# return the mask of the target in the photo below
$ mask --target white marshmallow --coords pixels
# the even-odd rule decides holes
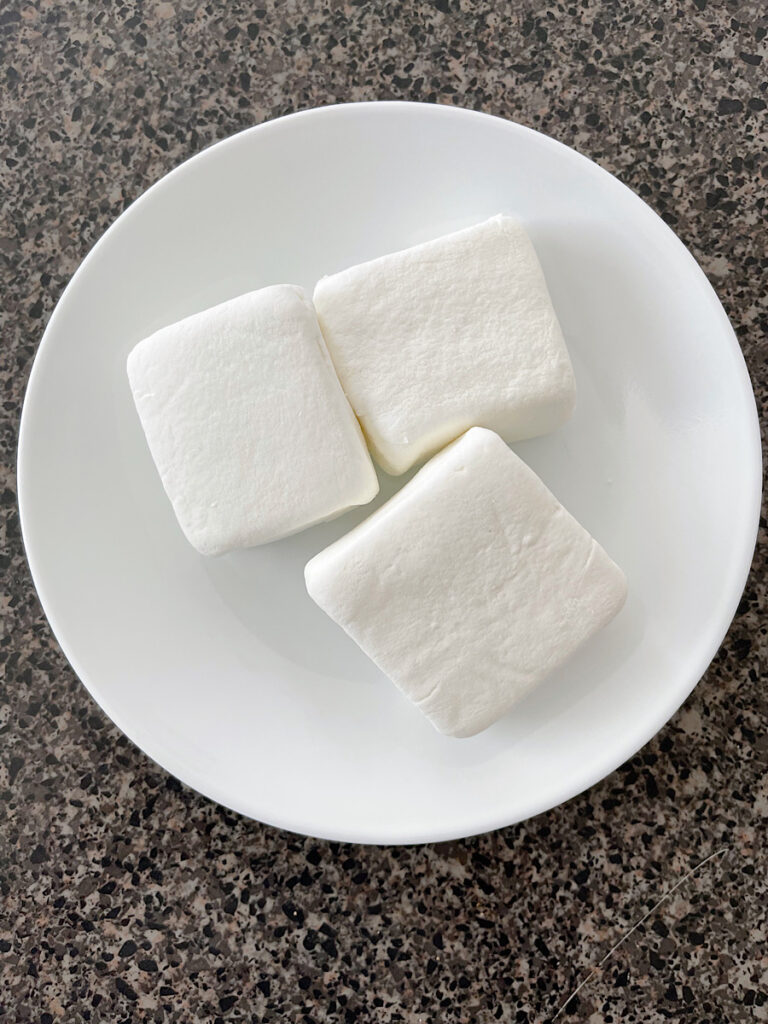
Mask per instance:
[[[280,285],[249,293],[166,327],[139,343],[129,355],[127,369],[135,403],[155,462],[183,532],[198,551],[210,555],[271,541],[370,501],[378,491],[378,481],[357,422],[333,370],[311,303],[298,286]]]
[[[627,595],[625,576],[588,532],[565,510],[537,476],[493,432],[476,427],[435,457],[381,509],[310,561],[304,571],[309,594],[428,717],[439,732],[460,737],[473,735],[492,724],[619,611]]]
[[[575,399],[575,384],[570,360],[536,252],[524,228],[509,216],[497,216],[474,227],[353,267],[317,282],[313,299],[328,348],[345,391],[359,419],[376,461],[389,473],[399,474],[476,424],[494,429],[510,442],[555,430],[571,413]]]

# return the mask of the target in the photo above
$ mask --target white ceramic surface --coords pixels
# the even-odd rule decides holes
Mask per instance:
[[[40,598],[61,646],[93,697],[134,742],[182,781],[246,815],[299,832],[352,841],[407,842],[463,836],[506,825],[551,807],[593,784],[641,747],[676,710],[702,675],[726,632],[744,585],[756,534],[761,479],[759,433],[749,378],[732,329],[706,278],[679,240],[641,200],[592,162],[532,130],[475,112],[416,104],[382,103],[339,106],[304,112],[242,132],[192,159],[154,186],[115,223],[84,261],[52,316],[34,366],[24,407],[19,456],[19,493],[25,544]],[[250,289],[285,281],[311,288],[319,276],[506,211],[520,215],[533,235],[572,354],[579,392],[576,414],[559,432],[515,447],[625,570],[631,592],[623,614],[512,714],[477,738],[457,741],[440,736],[305,594],[304,562],[392,493],[400,483],[386,478],[375,504],[280,543],[208,561],[183,540],[152,464],[130,396],[124,361],[134,342],[164,324]]]

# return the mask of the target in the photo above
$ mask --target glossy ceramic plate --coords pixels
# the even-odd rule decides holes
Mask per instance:
[[[678,239],[642,201],[594,163],[532,130],[479,113],[439,106],[382,102],[311,110],[253,128],[209,149],[169,174],[122,215],[83,262],[51,318],[33,369],[22,420],[18,479],[23,531],[35,583],[57,639],[93,698],[131,739],[169,772],[211,798],[264,822],[320,837],[382,843],[447,839],[503,826],[550,808],[596,782],[640,748],[683,702],[711,661],[727,629],[744,586],[756,533],[761,477],[758,425],[750,383],[733,330],[704,275]],[[214,559],[199,557],[180,534],[144,441],[126,381],[125,356],[137,341],[160,326],[247,290],[282,281],[312,287],[318,276],[477,222],[500,211],[518,214],[532,233],[573,358],[579,402],[572,420],[555,434],[514,447],[627,572],[630,598],[621,616],[509,716],[476,739],[442,738],[305,594],[302,568],[310,557],[360,520],[402,483],[385,478],[375,505],[279,543]]]

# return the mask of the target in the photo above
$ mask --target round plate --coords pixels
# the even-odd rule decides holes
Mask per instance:
[[[517,124],[453,107],[377,102],[313,109],[250,129],[207,150],[166,176],[119,218],[82,263],[51,318],[33,369],[23,413],[19,459],[19,489],[24,539],[35,582],[57,640],[93,697],[126,734],[165,769],[202,793],[255,819],[314,836],[365,842],[414,842],[465,836],[515,822],[554,806],[599,780],[644,745],[686,698],[714,655],[734,614],[747,574],[757,528],[761,476],[759,435],[753,394],[734,332],[703,273],[677,238],[643,202],[604,170],[564,146]],[[163,325],[248,290],[283,281],[311,288],[319,276],[477,222],[500,211],[518,214],[532,234],[574,362],[579,395],[576,413],[563,430],[514,447],[627,572],[630,597],[621,616],[505,719],[473,740],[442,738],[305,594],[302,569],[309,558],[360,520],[403,483],[386,478],[375,504],[280,543],[208,560],[184,541],[156,474],[130,397],[125,358],[136,341]]]

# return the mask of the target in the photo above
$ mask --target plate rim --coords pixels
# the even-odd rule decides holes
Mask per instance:
[[[378,845],[410,845],[466,838],[529,820],[587,791],[643,748],[683,705],[707,670],[729,630],[748,579],[759,529],[762,498],[762,448],[757,404],[747,365],[736,335],[716,291],[691,252],[660,215],[620,179],[593,160],[549,135],[507,118],[460,106],[393,100],[370,100],[310,107],[252,125],[205,147],[157,179],[120,213],[88,251],[60,295],[35,352],[23,400],[17,447],[17,499],[22,542],[35,590],[53,636],[82,685],[108,718],[144,755],[189,788],[251,820],[297,834],[325,840]],[[212,151],[234,146],[246,136],[279,132],[289,123],[312,117],[337,117],[362,108],[381,110],[405,109],[439,117],[451,117],[488,121],[531,136],[567,159],[616,184],[662,226],[667,237],[706,288],[730,349],[743,400],[743,411],[749,423],[749,448],[743,462],[750,467],[751,478],[744,483],[751,509],[745,504],[744,520],[750,525],[739,537],[732,563],[731,586],[712,613],[718,624],[687,673],[681,672],[672,697],[659,705],[648,726],[612,747],[610,755],[595,759],[590,770],[568,777],[555,801],[541,797],[521,812],[496,811],[451,818],[451,824],[421,832],[399,826],[382,829],[330,827],[304,829],[290,814],[262,814],[257,808],[240,806],[208,780],[197,778],[187,769],[179,770],[168,751],[152,755],[137,736],[140,730],[126,726],[100,692],[98,680],[91,680],[57,622],[57,614],[45,584],[45,569],[36,553],[26,484],[34,472],[25,440],[29,437],[38,391],[61,311],[72,298],[88,268],[99,256],[100,250],[133,209],[189,172],[189,168],[210,158]]]

